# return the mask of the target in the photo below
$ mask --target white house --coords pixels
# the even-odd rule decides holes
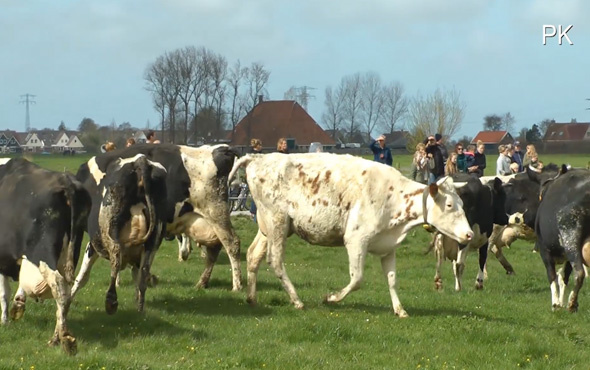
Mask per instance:
[[[62,133],[58,134],[58,138],[55,143],[54,142],[51,146],[53,151],[60,151],[58,152],[64,151],[67,145],[70,140],[66,132],[60,132]]]
[[[34,152],[41,150],[45,147],[45,144],[43,140],[42,140],[38,137],[37,133],[29,133],[29,134],[25,140],[25,144],[23,145],[22,146],[24,151],[36,151]]]
[[[78,152],[84,149],[84,146],[77,136],[78,135],[72,134],[70,137],[68,142],[65,147],[70,150],[74,150]]]
[[[144,131],[140,130],[138,130],[133,136],[134,139],[137,144],[144,143],[146,143],[147,139],[146,135],[145,135]]]

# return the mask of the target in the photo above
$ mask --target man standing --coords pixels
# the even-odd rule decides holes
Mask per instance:
[[[512,160],[513,162],[518,164],[518,172],[522,172],[523,170],[523,162],[524,156],[521,150],[521,146],[519,141],[515,141],[514,144],[514,151],[512,155]]]
[[[426,146],[426,152],[428,157],[434,159],[434,168],[432,168],[429,175],[428,184],[434,183],[435,182],[444,175],[445,164],[439,145],[436,143],[435,136],[430,135],[424,142]]]
[[[435,137],[436,144],[437,144],[441,153],[443,161],[445,164],[448,158],[448,152],[446,147],[443,141],[443,137],[440,133],[436,133],[434,137]]]
[[[385,135],[380,135],[376,140],[372,141],[369,147],[374,155],[374,161],[389,165],[390,166],[392,165],[393,161],[391,150],[385,145]]]

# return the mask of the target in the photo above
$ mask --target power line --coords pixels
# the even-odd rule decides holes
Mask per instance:
[[[317,89],[316,88],[307,86],[303,86],[299,87],[291,86],[284,95],[284,99],[297,101],[307,112],[308,100],[316,97],[313,95],[308,91]]]
[[[34,104],[37,102],[31,99],[37,96],[27,93],[23,95],[20,97],[25,99],[20,101],[21,104],[25,102],[26,108],[25,126],[26,132],[30,132],[30,121],[29,104]]]

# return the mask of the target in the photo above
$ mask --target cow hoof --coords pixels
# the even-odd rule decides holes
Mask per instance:
[[[510,270],[505,272],[507,273],[505,274],[510,275],[515,275],[515,272],[512,270]]]
[[[14,303],[10,310],[9,314],[11,319],[15,321],[21,319],[24,315],[25,309],[25,305],[19,302],[15,302],[17,303]]]
[[[561,309],[561,306],[558,304],[553,304],[552,307],[552,311],[555,312]]]
[[[304,308],[304,304],[301,302],[295,302],[294,305],[295,308],[299,310],[303,310]]]
[[[476,281],[475,285],[475,289],[478,290],[483,290],[483,281],[478,281],[480,280]]]
[[[442,280],[440,279],[435,279],[434,284],[435,282],[435,289],[439,291],[441,291],[443,286],[442,284]]]
[[[256,306],[257,304],[257,300],[255,298],[251,298],[249,296],[246,300],[247,303],[252,307]]]
[[[106,300],[105,303],[105,310],[108,315],[112,315],[116,313],[118,308],[118,301],[115,300],[113,301]]]
[[[577,302],[576,304],[571,304],[571,302],[568,306],[568,309],[570,313],[576,313],[578,310],[578,306]]]
[[[408,318],[409,316],[405,310],[403,309],[400,310],[400,311],[395,314],[397,314],[399,318]]]
[[[61,345],[65,353],[72,356],[77,354],[77,346],[76,339],[70,335],[65,335],[61,340]]]
[[[208,282],[203,281],[199,281],[196,285],[195,288],[198,289],[207,289],[209,286]]]

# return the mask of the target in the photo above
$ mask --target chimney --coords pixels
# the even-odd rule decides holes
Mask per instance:
[[[263,101],[263,95],[258,95],[258,104],[261,104]]]

